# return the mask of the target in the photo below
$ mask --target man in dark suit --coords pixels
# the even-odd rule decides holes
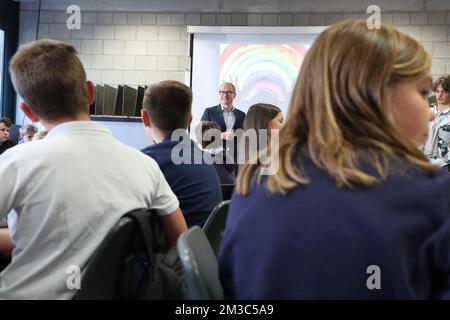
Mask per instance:
[[[224,141],[224,145],[226,141],[234,139],[234,158],[236,163],[237,155],[237,142],[234,138],[234,131],[238,129],[243,129],[245,114],[244,112],[234,107],[233,102],[236,96],[235,86],[232,83],[227,82],[220,84],[219,91],[220,104],[212,107],[206,108],[200,121],[210,121],[215,122],[221,127],[221,137]]]

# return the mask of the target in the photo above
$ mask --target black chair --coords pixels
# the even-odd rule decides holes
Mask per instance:
[[[230,200],[220,202],[216,207],[215,207],[205,223],[203,227],[203,231],[205,232],[207,239],[208,239],[215,254],[217,257],[223,235],[228,214],[228,210],[230,205]]]
[[[143,238],[138,225],[131,217],[124,215],[108,233],[89,261],[81,280],[81,287],[77,292],[75,299],[80,300],[92,300],[132,299],[134,287],[137,262],[143,251]],[[134,214],[150,220],[150,211],[146,209],[134,210]]]
[[[235,186],[234,184],[221,184],[221,188],[223,200],[230,200],[232,196]]]
[[[184,274],[186,282],[191,299],[196,300],[219,300],[223,299],[223,289],[219,278],[218,265],[217,260],[207,238],[202,230],[198,226],[194,226],[182,234],[178,239],[177,244],[177,248]]]

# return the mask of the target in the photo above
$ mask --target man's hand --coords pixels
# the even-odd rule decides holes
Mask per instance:
[[[221,135],[221,139],[226,140],[230,140],[234,138],[234,131],[225,131],[227,132],[222,132]]]

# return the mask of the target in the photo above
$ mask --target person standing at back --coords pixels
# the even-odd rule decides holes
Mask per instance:
[[[69,277],[73,276],[72,269],[77,268],[82,276],[88,261],[105,236],[123,215],[132,210],[143,208],[155,209],[170,245],[174,245],[179,235],[186,230],[186,224],[176,198],[155,161],[136,150],[117,141],[103,124],[90,121],[89,108],[95,97],[95,85],[86,79],[86,74],[73,46],[57,40],[43,39],[24,46],[14,55],[10,63],[11,78],[16,91],[23,99],[20,108],[31,121],[41,123],[49,132],[45,139],[19,145],[8,150],[0,156],[0,180],[2,184],[0,195],[0,220],[8,214],[8,229],[14,246],[11,262],[0,275],[0,299],[71,299],[77,292],[76,288],[67,285]],[[6,235],[2,232],[0,248],[7,247]]]
[[[416,40],[390,27],[383,26],[379,29],[368,29],[365,21],[345,21],[329,27],[319,35],[305,57],[294,90],[286,120],[279,134],[279,169],[272,175],[261,176],[263,166],[249,163],[240,172],[230,208],[219,255],[220,273],[227,297],[240,299],[450,299],[450,174],[431,164],[418,148],[428,137],[428,124],[433,118],[427,99],[432,83],[430,74],[431,56]]]
[[[436,97],[437,104],[434,108],[435,118],[431,124],[429,137],[423,148],[425,154],[433,163],[437,164],[446,169],[449,170],[450,158],[450,76],[443,76],[433,83],[432,89]]]
[[[180,206],[189,227],[196,225],[202,227],[209,215],[217,204],[222,200],[219,178],[213,165],[204,162],[202,152],[188,136],[187,129],[192,119],[191,109],[192,93],[189,87],[177,81],[166,80],[149,86],[145,92],[143,101],[142,118],[146,131],[154,143],[141,151],[156,160],[172,189],[180,202]]]
[[[236,90],[234,85],[228,82],[224,82],[219,87],[219,94],[220,104],[218,105],[206,108],[201,118],[201,121],[210,121],[215,122],[220,126],[221,132],[221,137],[223,140],[224,149],[231,153],[234,153],[233,158],[236,164],[237,154],[237,141],[233,132],[239,129],[243,129],[245,117],[245,113],[234,106],[233,102],[236,96]],[[227,142],[231,140],[232,144],[228,143],[234,148],[227,148]]]

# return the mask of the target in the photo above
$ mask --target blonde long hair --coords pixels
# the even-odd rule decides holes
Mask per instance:
[[[391,95],[395,83],[415,79],[427,73],[431,65],[431,57],[417,41],[389,27],[383,26],[379,29],[368,30],[365,21],[345,21],[328,28],[317,39],[307,54],[301,68],[291,100],[286,122],[280,131],[279,160],[279,171],[267,178],[267,186],[271,193],[285,193],[299,184],[307,185],[310,181],[299,165],[301,155],[307,155],[316,166],[325,170],[335,181],[338,187],[358,185],[372,187],[386,176],[389,169],[390,159],[401,157],[413,164],[429,172],[437,170],[427,160],[414,143],[405,138],[394,125],[392,112]],[[243,195],[248,194],[252,177],[259,172],[260,166],[256,164],[248,164],[240,172],[237,182],[237,191]],[[371,175],[360,168],[361,154],[368,158],[376,171],[376,175]]]

